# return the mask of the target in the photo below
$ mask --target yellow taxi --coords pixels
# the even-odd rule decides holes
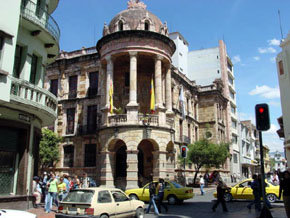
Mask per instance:
[[[247,179],[239,183],[232,187],[230,191],[226,192],[224,196],[225,200],[226,201],[230,201],[234,199],[241,199],[252,200],[254,199],[253,190],[252,190],[250,185],[253,180],[251,179]],[[279,186],[274,185],[269,182],[270,181],[265,181],[266,185],[266,196],[270,203],[275,203],[273,202],[277,201],[279,194]],[[214,197],[217,198],[217,192],[214,192]]]
[[[56,218],[73,218],[96,217],[102,218],[117,217],[129,217],[144,218],[144,202],[137,200],[131,200],[124,192],[119,189],[99,188],[88,188],[86,189],[78,189],[70,191],[66,197],[59,204],[58,211],[55,215]]]
[[[184,187],[181,185],[175,182],[171,181],[165,181],[164,198],[164,199],[168,200],[168,203],[171,204],[182,203],[184,200],[193,198],[194,194],[192,188]],[[145,202],[149,202],[150,198],[149,193],[149,183],[144,186],[144,187],[136,189],[130,189],[125,191],[126,194],[132,199],[140,200]],[[157,180],[154,182],[158,184]]]

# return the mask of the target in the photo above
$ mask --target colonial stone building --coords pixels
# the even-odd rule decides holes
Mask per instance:
[[[175,179],[179,168],[178,157],[181,145],[192,143],[200,138],[206,137],[215,142],[226,141],[225,132],[227,127],[226,112],[227,100],[224,96],[222,81],[216,80],[213,84],[206,86],[198,86],[195,82],[190,80],[171,64],[171,58],[176,48],[174,43],[168,36],[167,24],[160,21],[157,17],[147,10],[143,2],[130,0],[128,4],[128,9],[117,14],[108,25],[104,25],[103,36],[98,42],[96,47],[86,48],[71,52],[62,52],[56,61],[47,68],[46,87],[58,97],[58,118],[53,129],[65,139],[60,148],[61,154],[61,160],[58,164],[56,170],[61,172],[80,175],[85,171],[101,185],[133,188],[153,178],[162,178]],[[150,107],[152,87],[150,83],[154,80],[155,98],[155,112],[151,113]],[[193,169],[187,168],[187,177],[193,176]],[[111,100],[113,100],[114,113],[110,113]],[[220,171],[230,173],[228,165]],[[185,96],[181,104],[181,95]]]

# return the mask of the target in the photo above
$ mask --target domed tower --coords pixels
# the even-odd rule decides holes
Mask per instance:
[[[128,8],[115,16],[108,25],[104,24],[103,37],[96,43],[100,58],[100,81],[103,81],[102,88],[102,129],[99,133],[100,141],[105,157],[111,164],[106,166],[106,174],[110,173],[107,167],[112,167],[112,175],[102,175],[104,184],[117,186],[136,187],[138,182],[160,177],[173,177],[173,172],[167,173],[169,168],[166,162],[169,154],[173,149],[172,135],[173,135],[172,123],[169,118],[172,118],[171,69],[171,58],[176,49],[174,43],[168,36],[168,30],[166,22],[162,23],[159,18],[147,10],[145,4],[138,0],[129,0]],[[153,102],[152,91],[155,95],[155,107],[154,114],[150,106]],[[117,162],[127,162],[124,169]],[[107,178],[113,177],[111,183]]]

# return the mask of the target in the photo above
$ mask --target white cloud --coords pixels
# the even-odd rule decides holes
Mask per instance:
[[[252,58],[255,60],[258,61],[260,60],[260,57],[258,56],[256,56]]]
[[[251,120],[251,121],[254,125],[256,121],[255,122],[255,118],[252,114],[248,114],[241,112],[239,112],[239,119],[242,121],[247,120]]]
[[[265,98],[269,99],[280,98],[280,91],[278,87],[272,88],[268,86],[264,85],[262,86],[255,86],[257,87],[248,93],[251,95],[258,95]]]
[[[268,40],[269,45],[272,46],[279,46],[280,45],[280,41],[278,39],[274,38],[270,40]]]
[[[279,151],[283,151],[284,149],[283,141],[280,139],[276,131],[280,128],[277,125],[273,124],[271,124],[271,126],[269,130],[264,132],[263,135],[263,144],[268,146],[270,149],[270,151],[274,151],[278,150]]]
[[[268,104],[275,107],[280,107],[281,105],[281,103],[276,101],[270,101]]]
[[[276,53],[277,52],[275,48],[271,47],[267,47],[269,48],[258,48],[258,52],[262,54],[269,53]]]
[[[241,59],[239,55],[237,55],[233,57],[232,60],[233,64],[235,64],[241,62]]]
[[[277,62],[276,61],[276,57],[272,57],[271,59],[270,57],[270,61],[273,63]]]

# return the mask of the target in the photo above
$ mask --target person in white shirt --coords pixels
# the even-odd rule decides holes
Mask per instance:
[[[201,195],[204,195],[204,189],[203,191],[204,185],[204,179],[202,175],[200,175],[200,179],[199,184],[200,182],[200,187]]]

